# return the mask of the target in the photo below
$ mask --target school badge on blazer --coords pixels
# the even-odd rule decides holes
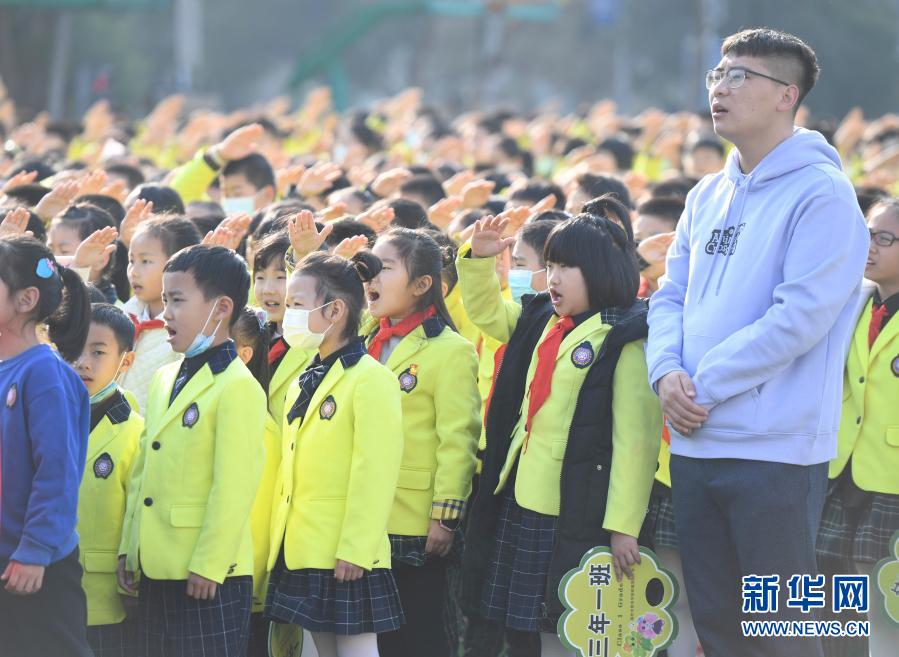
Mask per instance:
[[[417,386],[417,365],[413,364],[410,367],[403,371],[399,376],[400,389],[404,392],[409,393]]]
[[[17,399],[17,384],[13,384],[9,389],[6,396],[6,404],[7,408],[11,408],[14,406]]]
[[[573,350],[571,357],[571,361],[577,368],[581,369],[589,366],[594,361],[595,353],[589,341],[585,341]]]
[[[319,412],[321,420],[330,420],[335,415],[337,407],[336,402],[333,396],[329,395],[322,403]]]
[[[194,402],[186,409],[182,417],[182,425],[187,428],[192,428],[198,421],[200,416],[198,406],[196,402]]]
[[[891,370],[895,377],[899,377],[899,356],[896,356],[891,363]]]
[[[96,478],[107,479],[113,471],[114,467],[114,463],[109,453],[105,452],[96,458],[94,462],[93,467],[93,471]]]

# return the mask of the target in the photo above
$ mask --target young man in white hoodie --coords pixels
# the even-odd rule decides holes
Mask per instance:
[[[827,487],[827,462],[836,455],[844,358],[853,322],[853,301],[859,293],[870,239],[852,187],[842,170],[838,154],[820,134],[793,127],[796,110],[817,79],[818,67],[814,51],[793,35],[760,28],[735,34],[723,41],[721,62],[706,77],[716,134],[735,144],[723,171],[705,177],[691,192],[667,261],[667,275],[650,305],[647,356],[651,383],[659,394],[671,433],[671,474],[676,523],[692,614],[706,657],[819,657],[822,653],[820,638],[744,637],[740,620],[813,620],[815,615],[787,605],[788,581],[792,575],[816,575],[815,539]],[[779,576],[778,603],[743,592],[743,576]]]

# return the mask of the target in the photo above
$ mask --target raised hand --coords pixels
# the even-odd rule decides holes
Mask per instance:
[[[334,181],[338,179],[342,174],[341,168],[335,164],[322,162],[315,165],[304,172],[297,187],[300,194],[305,197],[313,197],[318,196],[331,187]]]
[[[505,211],[496,216],[497,220],[502,220],[506,222],[503,231],[503,235],[507,237],[514,236],[515,234],[531,215],[531,210],[528,206],[516,207]]]
[[[106,265],[109,257],[116,249],[115,242],[118,236],[118,232],[114,227],[108,226],[94,232],[79,244],[72,260],[71,266],[77,268],[89,268],[93,272],[101,271]]]
[[[121,241],[126,247],[130,245],[130,242],[138,226],[143,222],[152,217],[153,205],[152,201],[148,201],[143,199],[137,199],[127,211],[119,227],[120,231]]]
[[[362,235],[356,235],[343,239],[332,251],[333,254],[348,259],[352,258],[355,254],[363,250],[368,247],[368,240],[366,236]]]
[[[18,207],[13,210],[8,212],[0,224],[0,237],[7,236],[28,234],[26,230],[30,215],[29,211],[23,207]]]
[[[321,231],[316,228],[313,214],[309,210],[304,210],[288,220],[288,232],[295,259],[298,261],[307,255],[319,249],[333,229],[333,224],[325,224]]]
[[[413,175],[408,169],[402,168],[393,168],[379,175],[374,181],[371,186],[371,190],[378,196],[383,198],[392,196],[398,191],[403,182]]]
[[[463,206],[471,209],[483,207],[488,200],[495,186],[495,182],[484,180],[476,180],[467,184],[462,190]]]
[[[393,208],[388,206],[383,206],[376,208],[372,208],[358,215],[356,220],[370,227],[377,233],[383,232],[395,218],[395,212]]]
[[[437,202],[428,209],[428,218],[430,222],[444,230],[454,219],[455,212],[462,208],[463,204],[463,199],[459,196],[451,196]]]
[[[34,208],[34,212],[47,224],[57,215],[65,210],[74,200],[79,195],[80,185],[77,181],[68,181],[56,185],[48,194],[44,195]]]
[[[264,132],[262,125],[254,123],[237,129],[232,132],[222,141],[209,149],[213,156],[225,161],[239,160],[255,152],[258,148],[258,143]]]
[[[487,216],[475,222],[471,242],[471,255],[478,258],[495,257],[514,244],[515,238],[503,238],[503,234],[509,221],[500,217]]]
[[[37,171],[22,171],[9,178],[0,191],[5,193],[14,188],[19,186],[31,184],[36,181],[38,173]]]

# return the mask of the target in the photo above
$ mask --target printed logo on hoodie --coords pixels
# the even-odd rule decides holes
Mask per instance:
[[[722,229],[714,229],[710,238],[705,247],[705,252],[710,255],[718,254],[728,256],[734,255],[737,247],[738,240],[746,224],[742,223],[737,226],[728,228],[722,232]]]

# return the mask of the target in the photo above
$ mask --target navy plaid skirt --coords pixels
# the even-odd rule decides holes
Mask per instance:
[[[899,529],[899,495],[862,491],[851,481],[850,466],[848,464],[842,475],[831,482],[823,512],[816,545],[818,557],[848,562],[875,563],[880,560],[891,556],[889,541],[894,533]]]
[[[276,622],[294,624],[312,632],[324,632],[342,635],[389,632],[399,629],[405,621],[395,581],[390,570],[381,568],[366,572],[359,580],[341,583],[335,579],[333,570],[313,569],[287,570],[281,556],[272,572],[265,607],[266,616]]]
[[[139,590],[137,623],[141,629],[137,653],[143,657],[204,657],[212,654],[218,657],[245,657],[249,632],[253,584],[250,576],[228,577],[218,586],[214,600],[197,600],[186,595],[186,582],[182,580],[152,580],[146,577],[141,578]]]
[[[135,657],[138,651],[135,639],[135,635],[139,629],[134,621],[128,619],[116,624],[87,626],[87,640],[96,657]]]
[[[558,518],[521,508],[514,499],[514,484],[509,482],[504,495],[495,540],[495,547],[481,599],[481,612],[484,617],[512,629],[535,632],[556,630],[545,626],[543,608],[548,573],[556,532]]]
[[[679,550],[679,545],[676,530],[672,495],[669,487],[655,481],[649,505],[647,521],[652,529],[652,538],[654,546],[663,546]]]

